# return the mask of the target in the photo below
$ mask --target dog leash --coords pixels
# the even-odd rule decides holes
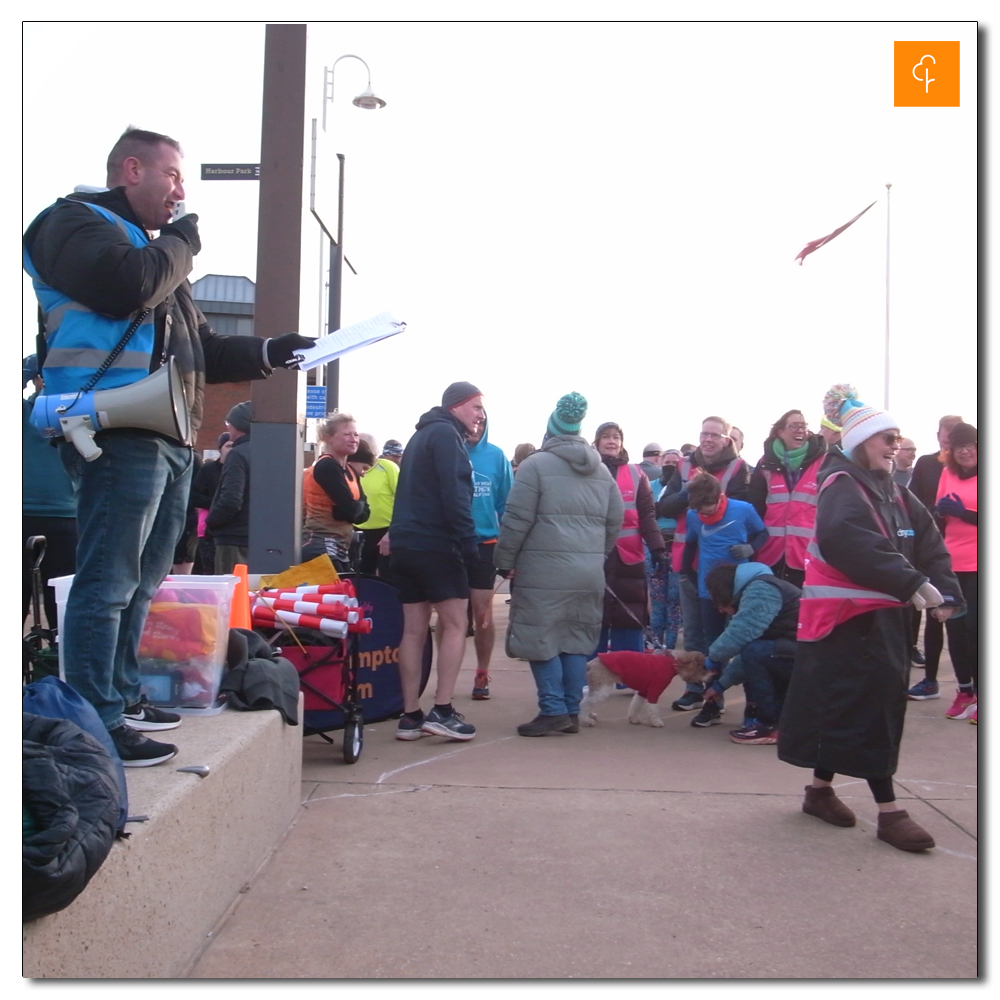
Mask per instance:
[[[643,632],[644,640],[650,643],[657,651],[665,648],[663,645],[652,632],[648,626],[644,626],[615,592],[606,584],[605,589],[607,593],[611,595],[639,627]]]

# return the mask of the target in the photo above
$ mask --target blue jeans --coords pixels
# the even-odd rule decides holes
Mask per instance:
[[[794,657],[774,656],[775,644],[773,640],[758,639],[750,642],[740,651],[739,658],[743,665],[744,676],[743,680],[747,704],[753,704],[756,718],[763,724],[773,726],[777,724],[793,668]]]
[[[140,701],[138,647],[152,597],[171,568],[174,550],[184,528],[191,480],[192,450],[147,431],[98,433],[96,440],[104,454],[88,463],[70,442],[60,444],[60,457],[78,492],[76,575],[67,599],[60,639],[66,681],[94,706],[108,730],[124,724],[123,710]]]
[[[599,653],[610,651],[628,651],[643,652],[645,648],[645,639],[643,630],[639,628],[629,628],[602,626],[597,648],[588,659],[592,659]]]
[[[546,661],[530,661],[530,666],[537,686],[539,710],[541,715],[554,716],[565,714],[578,714],[584,686],[586,682],[587,658],[584,654],[562,653]]]
[[[684,639],[684,650],[689,651],[697,651],[707,655],[708,647],[704,640],[701,615],[701,600],[698,595],[696,584],[683,574],[679,574],[679,587]],[[702,693],[704,689],[703,685],[695,683],[686,683],[686,690]]]

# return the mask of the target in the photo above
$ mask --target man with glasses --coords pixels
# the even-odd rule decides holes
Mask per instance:
[[[750,473],[747,463],[739,457],[731,437],[732,425],[720,416],[712,415],[702,421],[698,447],[672,470],[664,466],[665,487],[656,505],[657,518],[676,518],[677,522],[671,554],[673,572],[680,574],[686,537],[685,521],[688,504],[688,482],[699,472],[705,472],[718,480],[722,491],[731,500],[748,501]],[[701,624],[701,610],[696,586],[682,576],[680,582],[681,603],[685,649],[707,653],[708,649]],[[671,704],[677,711],[691,711],[701,708],[704,702],[702,685],[689,684],[686,693]]]
[[[895,462],[895,470],[892,475],[893,482],[905,487],[909,487],[913,474],[913,468],[916,457],[916,446],[910,438],[903,438],[898,451]]]

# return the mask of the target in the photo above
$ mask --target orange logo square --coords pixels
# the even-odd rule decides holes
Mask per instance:
[[[894,107],[960,107],[959,51],[960,41],[894,41]]]

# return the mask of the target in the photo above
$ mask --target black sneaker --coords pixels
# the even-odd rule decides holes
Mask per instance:
[[[705,728],[716,725],[721,724],[721,717],[724,707],[715,700],[709,700],[704,703],[700,711],[691,721],[691,726]]]
[[[123,725],[109,732],[124,767],[143,767],[157,765],[177,756],[178,749],[175,745],[157,742],[143,735],[128,725]]]
[[[702,708],[704,702],[704,698],[702,692],[690,691],[686,691],[682,696],[671,704],[671,708],[676,711],[691,711]]]
[[[424,733],[445,737],[454,740],[465,741],[470,740],[475,736],[476,730],[474,726],[465,722],[461,714],[453,711],[451,715],[447,716],[442,715],[436,708],[432,708],[425,716],[421,729]]]
[[[395,739],[399,740],[410,741],[419,739],[427,734],[422,731],[421,727],[424,721],[424,717],[417,719],[408,718],[405,714],[399,718]]]
[[[911,664],[919,666],[926,666],[926,660],[924,655],[918,647],[915,645],[910,648],[910,660]]]
[[[124,714],[125,724],[134,730],[145,731],[161,731],[176,728],[181,724],[181,718],[178,714],[161,710],[149,704],[144,695],[137,704],[125,709]]]

